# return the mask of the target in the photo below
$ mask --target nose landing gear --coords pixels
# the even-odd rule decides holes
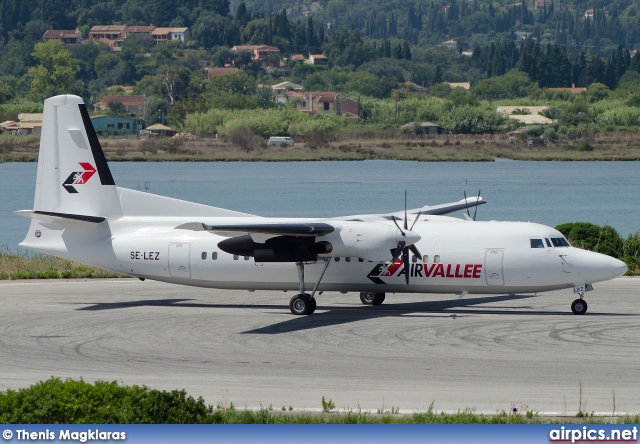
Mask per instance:
[[[382,304],[385,299],[385,292],[360,292],[360,298],[361,302],[365,305],[378,305]]]
[[[587,311],[588,306],[587,302],[583,299],[585,293],[581,293],[579,294],[580,298],[573,301],[571,305],[571,309],[574,315],[582,315],[586,313]]]

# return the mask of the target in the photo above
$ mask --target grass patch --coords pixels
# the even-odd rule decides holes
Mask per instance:
[[[42,254],[31,254],[27,252],[11,252],[6,246],[0,249],[0,280],[39,279],[60,279],[95,278],[113,278],[130,277],[126,275],[105,270],[100,268],[83,265],[75,262],[55,257]]]
[[[232,402],[226,401],[215,406],[207,405],[201,397],[194,399],[183,390],[161,391],[142,386],[126,386],[113,382],[98,381],[93,384],[80,380],[51,378],[24,389],[0,391],[0,422],[7,424],[141,424],[305,424],[473,424],[584,423],[599,424],[614,423],[635,424],[640,420],[639,416],[611,417],[586,416],[582,417],[541,417],[531,411],[520,413],[499,412],[493,415],[478,414],[471,408],[452,413],[436,412],[431,404],[427,411],[402,415],[397,407],[372,413],[348,409],[334,413],[333,401],[322,398],[323,413],[313,413],[293,410],[292,406],[275,409],[271,406],[257,410],[237,409]]]

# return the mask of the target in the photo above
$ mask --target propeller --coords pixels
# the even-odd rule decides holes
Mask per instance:
[[[478,202],[480,198],[480,194],[481,190],[479,188],[478,194],[476,199],[476,203],[474,211],[474,214],[473,219],[470,215],[469,208],[467,201],[467,198],[466,191],[464,191],[465,208],[466,210],[465,218],[470,221],[475,221],[477,216],[477,214]]]
[[[410,272],[409,251],[410,251],[421,260],[422,256],[414,243],[407,247],[407,242],[404,240],[400,240],[395,248],[392,252],[392,264],[401,256],[405,271],[405,279],[407,284],[409,284],[410,276]],[[405,189],[404,204],[404,219],[403,224],[404,230],[398,225],[396,217],[391,217],[400,232],[402,237],[407,237],[407,232],[411,233],[413,238],[418,235],[413,234],[412,231],[421,214],[421,209],[418,213],[412,224],[410,230],[408,227],[407,204],[407,192]]]

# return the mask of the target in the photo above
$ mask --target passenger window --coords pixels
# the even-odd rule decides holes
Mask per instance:
[[[207,258],[207,252],[202,252],[201,255],[202,260],[206,260]]]
[[[434,258],[434,263],[439,263],[440,261],[440,257],[439,255],[435,255]]]
[[[217,252],[212,252],[211,257],[212,260],[217,260],[218,254]]]
[[[428,255],[423,255],[423,263],[428,263]]]
[[[233,255],[233,259],[236,260],[240,259],[239,258],[239,255]]]
[[[340,258],[338,257],[336,257],[335,260],[335,262],[340,262]]]
[[[412,255],[412,261],[413,263],[417,263],[418,259],[418,257],[414,255],[413,257]]]
[[[250,256],[244,256],[244,260],[249,260],[250,258]]]
[[[545,243],[546,241],[547,246],[551,248],[552,246],[551,242],[550,242],[549,238],[545,238]]]
[[[543,239],[530,239],[531,248],[544,248],[544,244],[542,240]]]
[[[351,257],[346,257],[345,260],[346,262],[350,262],[351,261]]]
[[[360,262],[364,262],[364,259],[362,258],[358,258],[359,263]]]

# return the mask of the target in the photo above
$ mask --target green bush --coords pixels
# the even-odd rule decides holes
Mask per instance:
[[[606,225],[603,227],[587,222],[575,222],[558,225],[556,229],[566,236],[572,245],[576,247],[605,254],[617,258],[622,255],[623,242],[617,231],[610,226]]]
[[[25,389],[7,391],[0,393],[0,422],[7,424],[55,424],[59,423],[80,424],[92,423],[97,424],[122,423],[166,423],[191,424],[204,422],[212,411],[211,407],[206,406],[202,398],[194,399],[183,390],[175,390],[168,392],[151,389],[145,386],[121,386],[114,382],[98,381],[94,384],[70,379],[63,381],[59,378],[52,378],[46,381],[42,381]]]

